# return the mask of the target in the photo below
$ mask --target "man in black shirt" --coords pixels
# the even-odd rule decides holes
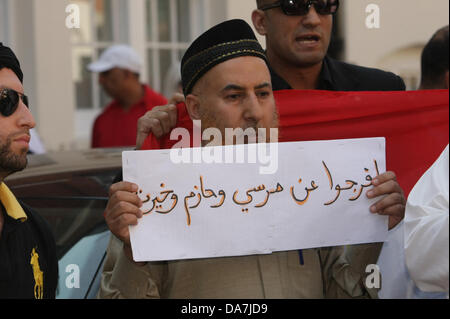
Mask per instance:
[[[405,90],[405,84],[401,78],[391,73],[375,69],[367,68],[349,64],[334,60],[327,55],[331,37],[334,14],[339,10],[339,0],[321,0],[317,1],[297,0],[256,0],[258,9],[252,13],[253,23],[257,31],[266,38],[267,50],[266,54],[271,68],[272,82],[274,90],[289,89],[312,89],[338,91],[388,91]]]
[[[20,204],[4,182],[6,177],[25,168],[27,164],[27,155],[30,139],[30,129],[36,125],[31,113],[28,108],[28,100],[24,93],[22,84],[23,78],[19,62],[12,51],[0,43],[0,298],[39,299],[46,299],[55,298],[58,275],[58,263],[56,255],[56,245],[51,231],[47,223],[27,206]]]

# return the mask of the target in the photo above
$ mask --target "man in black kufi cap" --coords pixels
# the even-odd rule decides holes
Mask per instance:
[[[342,248],[324,248],[304,250],[301,255],[298,251],[278,252],[273,254],[225,258],[139,263],[133,262],[129,233],[129,225],[136,225],[142,216],[140,208],[142,204],[137,194],[138,186],[125,181],[112,185],[105,216],[108,226],[113,234],[107,252],[99,295],[100,298],[176,298],[185,299],[222,298],[229,299],[280,298],[375,297],[377,291],[366,287],[358,267],[350,266],[344,256]],[[191,119],[202,119],[202,127],[231,128],[267,128],[276,126],[276,113],[269,72],[263,50],[257,42],[250,26],[241,20],[231,20],[212,28],[198,38],[187,51],[182,62],[182,79],[187,108]],[[359,257],[361,265],[366,261],[364,251]],[[149,243],[149,245],[157,245],[162,243]]]
[[[33,117],[28,108],[28,101],[22,85],[23,77],[19,62],[12,50],[0,44],[0,299],[10,298],[29,299],[44,299],[55,298],[58,276],[58,263],[56,255],[56,245],[50,228],[44,219],[25,205],[19,202],[6,185],[4,179],[10,175],[25,168],[27,164],[27,155],[30,139],[30,131],[35,125]]]
[[[184,94],[186,98],[186,106],[191,119],[201,121],[202,129],[215,128],[219,129],[223,138],[225,138],[225,128],[232,128],[253,129],[256,134],[259,128],[278,128],[278,117],[270,79],[270,74],[267,64],[265,55],[250,26],[244,20],[231,20],[218,25],[209,30],[194,41],[185,54],[181,63],[181,71]],[[221,145],[225,144],[225,140],[211,142]],[[268,139],[271,133],[267,131],[266,135]]]

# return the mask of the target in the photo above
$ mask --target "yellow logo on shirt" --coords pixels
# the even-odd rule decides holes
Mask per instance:
[[[39,256],[34,247],[31,254],[31,258],[30,263],[32,266],[35,283],[34,290],[35,299],[43,299],[43,273],[40,268],[39,263]]]

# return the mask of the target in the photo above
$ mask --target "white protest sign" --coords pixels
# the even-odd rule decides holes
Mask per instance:
[[[271,252],[385,241],[388,232],[387,217],[371,214],[368,208],[379,199],[369,200],[365,194],[372,186],[372,179],[386,170],[384,138],[286,143],[278,143],[277,150],[278,169],[275,174],[267,175],[260,174],[260,165],[255,163],[172,163],[169,150],[123,152],[123,180],[139,185],[139,195],[144,203],[142,210],[144,214],[138,225],[129,227],[134,261],[154,261],[205,258],[262,254],[270,254]],[[255,145],[219,147],[223,155],[229,150],[240,148],[246,151],[255,150]]]

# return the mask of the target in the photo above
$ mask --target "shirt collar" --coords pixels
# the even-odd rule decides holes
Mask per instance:
[[[272,86],[274,91],[283,90],[289,90],[293,88],[280,76],[270,67],[269,68],[271,75]]]
[[[6,185],[5,183],[1,183],[0,186],[0,200],[3,205],[5,209],[7,214],[12,218],[16,220],[19,220],[23,222],[27,220],[27,216],[22,207],[19,203],[16,198]]]
[[[330,57],[326,56],[323,61],[322,69],[319,78],[318,90],[336,90],[336,87],[333,80],[330,69],[329,62],[329,58]]]
[[[330,69],[328,56],[327,55],[323,61],[322,69],[319,77],[319,81],[318,85],[317,90],[337,90],[333,80]],[[288,90],[293,88],[281,77],[270,67],[269,67],[271,75],[273,88],[274,91],[281,90]]]

